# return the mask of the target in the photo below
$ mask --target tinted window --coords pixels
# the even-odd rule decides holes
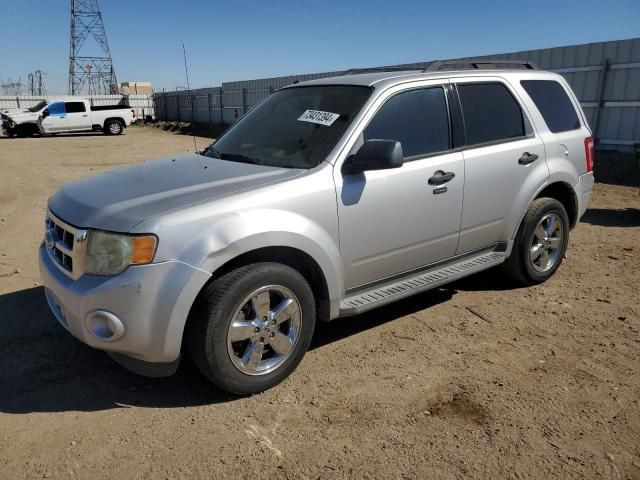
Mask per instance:
[[[525,80],[520,83],[534,102],[542,115],[550,131],[555,133],[572,130],[579,128],[580,124],[576,111],[563,87],[557,81],[549,80]]]
[[[67,113],[74,113],[85,112],[85,106],[84,102],[66,102],[65,104],[65,108]]]
[[[414,90],[396,95],[387,101],[378,112],[364,131],[364,140],[375,139],[387,139],[401,141],[405,158],[448,150],[449,146],[449,131],[448,114],[444,92],[441,87],[418,90]]]
[[[47,107],[50,116],[60,116],[65,115],[66,111],[65,112],[65,107],[63,102],[59,102],[51,104]]]
[[[499,83],[487,83],[485,84],[458,84],[458,90],[463,112],[467,139],[466,143],[469,145],[502,140],[518,137],[525,135],[524,129],[523,114],[518,104],[506,87]]]

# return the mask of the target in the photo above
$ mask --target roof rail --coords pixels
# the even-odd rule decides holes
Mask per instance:
[[[519,65],[528,70],[538,70],[538,66],[534,63],[529,61],[494,59],[482,59],[480,60],[453,60],[435,61],[423,69],[424,72],[443,70],[451,70],[451,68],[443,68],[447,65],[453,66],[460,65],[471,65],[471,69],[480,69],[480,65]]]
[[[347,70],[341,72],[339,76],[344,76],[349,75],[369,73],[383,72],[406,71],[412,71],[410,70],[418,71],[423,70],[419,67],[373,67],[371,68],[355,68]]]

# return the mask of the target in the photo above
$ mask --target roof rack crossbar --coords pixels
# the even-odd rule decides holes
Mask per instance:
[[[446,70],[444,66],[448,65],[452,66],[461,65],[470,65],[474,69],[479,69],[481,65],[519,65],[524,67],[524,69],[531,70],[538,70],[538,66],[534,62],[517,60],[495,59],[483,59],[479,60],[455,60],[435,61],[422,70],[426,72],[442,70]]]

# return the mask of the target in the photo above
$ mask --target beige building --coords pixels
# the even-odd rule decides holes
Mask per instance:
[[[153,90],[151,82],[122,82],[120,84],[121,92],[124,87],[127,87],[129,90],[128,94],[135,95],[153,95]]]

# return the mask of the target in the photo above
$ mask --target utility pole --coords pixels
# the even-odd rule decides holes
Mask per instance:
[[[71,0],[71,21],[69,71],[69,94],[74,95],[80,94],[85,86],[89,87],[93,93],[102,94],[113,94],[118,92],[118,86],[115,72],[99,5],[97,0]],[[95,41],[99,55],[95,56],[82,55],[83,45],[88,53],[90,45],[85,45],[87,38]]]

